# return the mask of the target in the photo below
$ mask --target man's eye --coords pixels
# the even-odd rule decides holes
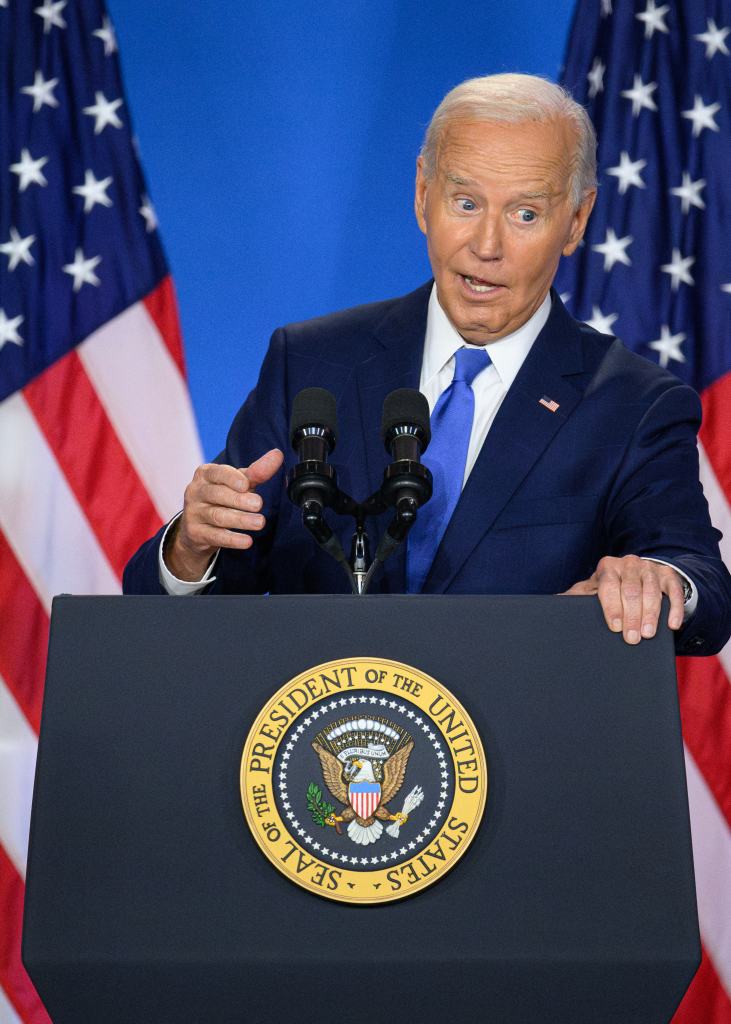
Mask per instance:
[[[460,209],[466,212],[473,212],[476,208],[476,204],[472,200],[463,198],[457,200],[457,204]]]
[[[531,223],[536,220],[536,215],[535,211],[528,209],[521,208],[517,212],[518,219],[522,223]]]

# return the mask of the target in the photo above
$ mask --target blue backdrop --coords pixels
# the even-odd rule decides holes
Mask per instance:
[[[510,70],[558,77],[575,0],[492,0],[463,8],[425,0],[357,0],[351,3],[243,3],[227,0],[202,5],[171,0],[107,0],[118,35],[128,97],[150,191],[178,291],[192,394],[207,458],[221,448],[230,420],[253,383],[271,331],[280,324],[408,291],[430,276],[425,247],[412,215],[414,163],[429,116],[446,90],[469,76]]]

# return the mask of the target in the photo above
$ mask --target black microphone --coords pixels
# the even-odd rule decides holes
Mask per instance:
[[[302,509],[303,521],[320,545],[327,545],[334,540],[332,532],[323,518],[323,508],[332,504],[338,494],[335,469],[327,463],[327,457],[335,447],[337,431],[337,411],[335,397],[327,390],[320,388],[308,388],[299,392],[294,398],[290,422],[290,441],[300,459],[288,475],[287,492],[291,501]]]
[[[334,450],[337,433],[337,411],[336,400],[332,393],[322,388],[313,387],[302,390],[294,398],[290,420],[290,440],[298,455],[300,462],[312,461],[325,462],[328,454]]]
[[[388,531],[394,539],[402,540],[415,520],[418,508],[428,501],[432,493],[432,477],[430,471],[420,463],[421,454],[425,451],[431,438],[429,406],[425,396],[415,389],[399,389],[390,393],[384,401],[381,431],[385,446],[394,461],[386,469],[381,490],[382,501],[396,509],[397,518]]]
[[[402,388],[391,392],[384,401],[382,417],[381,434],[387,450],[395,461],[406,460],[418,462],[431,440],[429,407],[427,400],[421,392],[414,389]]]

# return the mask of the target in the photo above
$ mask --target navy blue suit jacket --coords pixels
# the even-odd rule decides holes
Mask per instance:
[[[719,556],[718,533],[711,525],[698,476],[696,434],[700,421],[700,402],[695,392],[669,373],[627,350],[620,342],[572,319],[554,292],[551,314],[499,409],[440,546],[423,591],[430,593],[554,594],[591,575],[602,555],[638,554],[670,561],[691,576],[699,591],[698,609],[676,637],[678,653],[707,654],[720,649],[731,631],[731,579]],[[292,398],[305,386],[327,387],[338,399],[339,435],[333,458],[341,487],[360,500],[377,489],[389,460],[379,435],[383,398],[396,387],[418,388],[431,282],[405,297],[359,307],[275,331],[257,385],[235,417],[220,461],[243,468],[273,446],[283,449],[289,466],[296,460],[287,438]],[[348,591],[343,571],[311,540],[285,493],[283,472],[261,488],[268,525],[248,552],[220,552],[210,593],[316,593]],[[123,585],[126,593],[161,593],[157,560],[160,532],[140,549],[127,566]],[[373,592],[403,593],[406,554],[400,550],[373,581]],[[352,521],[328,516],[349,551]],[[374,526],[374,544],[389,520],[386,515]],[[539,403],[544,395],[560,405],[554,413]]]

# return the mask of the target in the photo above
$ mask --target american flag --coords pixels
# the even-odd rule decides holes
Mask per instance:
[[[731,3],[727,0],[578,0],[562,82],[588,108],[599,137],[599,195],[582,249],[561,268],[558,285],[574,315],[605,332],[617,334],[631,349],[669,369],[700,392],[705,416],[700,436],[701,477],[714,524],[723,531],[722,555],[731,565]],[[700,925],[704,953],[703,964],[674,1019],[675,1024],[729,1024],[731,1016],[731,644],[715,658],[678,660],[678,668]]]
[[[20,962],[20,936],[28,827],[51,601],[57,592],[119,594],[123,565],[137,546],[180,508],[183,488],[202,459],[189,397],[174,295],[152,206],[135,152],[130,113],[123,93],[114,30],[101,0],[0,0],[0,363],[0,1022],[36,1024],[49,1020]]]

